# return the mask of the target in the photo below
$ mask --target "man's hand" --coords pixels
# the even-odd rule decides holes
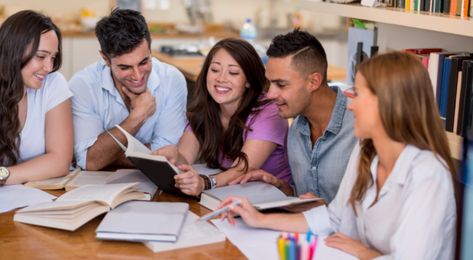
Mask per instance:
[[[142,124],[150,117],[155,113],[156,109],[156,99],[147,88],[145,92],[138,94],[134,94],[124,87],[121,88],[126,97],[130,98],[130,113],[129,117],[137,121]]]
[[[176,145],[167,145],[153,152],[154,155],[160,155],[166,157],[168,161],[172,163],[172,164],[176,164],[179,154],[178,149]]]

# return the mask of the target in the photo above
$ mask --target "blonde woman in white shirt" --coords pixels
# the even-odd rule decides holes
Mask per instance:
[[[229,198],[221,204],[225,205],[236,199],[242,200],[241,206],[235,206],[231,212],[225,216],[233,223],[233,214],[239,214],[247,224],[257,227],[288,231],[307,232],[309,228],[315,234],[332,234],[324,241],[327,245],[347,252],[361,259],[452,259],[454,255],[456,212],[453,183],[454,169],[445,133],[442,127],[433,94],[431,83],[427,72],[416,58],[409,54],[394,52],[377,56],[360,65],[355,80],[355,96],[349,107],[355,115],[355,135],[362,140],[351,156],[345,175],[335,198],[328,207],[322,206],[297,214],[263,214],[257,211],[243,198]]]
[[[65,78],[57,71],[61,65],[61,34],[57,26],[47,17],[34,11],[24,10],[12,15],[5,20],[0,28],[0,150],[0,185],[7,184],[17,184],[29,181],[60,176],[66,174],[72,159],[72,117],[70,101],[72,94],[69,90]]]

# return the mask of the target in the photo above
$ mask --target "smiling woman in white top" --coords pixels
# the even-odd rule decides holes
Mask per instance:
[[[266,215],[258,212],[243,198],[241,205],[234,207],[232,213],[226,215],[232,223],[234,213],[240,214],[245,222],[253,226],[289,231],[307,232],[309,228],[316,234],[332,234],[324,241],[327,245],[347,252],[361,259],[453,259],[454,251],[456,213],[453,183],[454,169],[445,133],[442,127],[434,99],[431,83],[427,72],[416,58],[409,54],[395,52],[377,56],[360,65],[355,80],[355,96],[349,107],[355,115],[354,134],[363,141],[354,149],[345,174],[336,197],[328,206],[317,207],[303,213],[295,214],[278,214]],[[229,198],[222,203],[227,204],[238,198]]]
[[[71,108],[69,99],[72,95],[62,74],[56,72],[61,66],[61,35],[57,26],[53,24],[50,18],[30,10],[26,10],[16,13],[5,20],[0,29],[0,113],[1,117],[0,128],[0,185],[23,183],[29,181],[60,176],[66,174],[72,159],[72,121]]]

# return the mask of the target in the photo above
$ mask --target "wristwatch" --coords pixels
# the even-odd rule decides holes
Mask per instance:
[[[215,176],[209,176],[211,186],[210,184],[210,188],[212,189],[216,188],[217,184],[217,182]]]
[[[6,182],[10,175],[10,170],[9,172],[8,168],[4,167],[0,167],[0,186],[3,186]]]

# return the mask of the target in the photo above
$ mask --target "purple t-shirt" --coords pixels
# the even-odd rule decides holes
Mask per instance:
[[[243,141],[250,140],[262,140],[272,142],[277,145],[276,149],[273,151],[260,168],[289,183],[292,182],[292,177],[288,160],[286,144],[288,129],[288,121],[279,116],[277,106],[272,102],[270,102],[261,107],[260,110],[253,114],[250,114],[245,124],[252,130],[244,131],[243,136]],[[222,159],[220,162],[224,167],[229,168],[233,163],[233,161],[226,159]],[[186,130],[193,131],[188,126]]]

